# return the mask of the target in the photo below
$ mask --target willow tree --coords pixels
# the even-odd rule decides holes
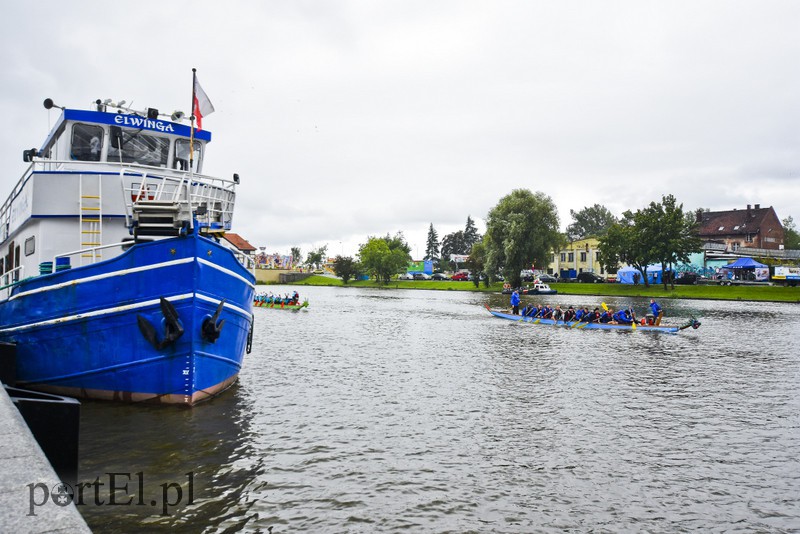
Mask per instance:
[[[559,221],[556,206],[550,198],[542,192],[532,193],[526,189],[517,189],[501,199],[489,213],[487,219],[487,230],[484,238],[486,271],[492,273],[502,271],[505,278],[512,286],[519,286],[521,279],[520,271],[532,265],[546,265],[549,261],[552,251],[560,244]]]

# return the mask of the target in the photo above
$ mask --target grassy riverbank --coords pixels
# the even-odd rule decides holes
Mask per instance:
[[[665,290],[662,284],[646,288],[641,285],[609,284],[552,283],[551,287],[563,295],[584,295],[666,298],[786,302],[800,303],[800,287],[687,285]],[[388,285],[378,284],[371,280],[347,283],[347,287],[391,289],[418,289],[456,291],[501,292],[503,283],[495,283],[486,288],[482,284],[477,289],[472,282],[436,281],[392,281]],[[315,275],[293,285],[318,286],[345,286],[340,279]]]

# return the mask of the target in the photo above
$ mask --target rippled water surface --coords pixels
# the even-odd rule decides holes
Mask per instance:
[[[131,473],[132,504],[79,507],[96,531],[235,532],[337,532],[730,531],[800,531],[800,306],[789,304],[662,300],[670,321],[697,315],[703,327],[675,335],[638,332],[582,331],[516,323],[490,317],[482,305],[507,306],[507,297],[450,292],[321,288],[300,288],[312,305],[301,313],[256,309],[255,349],[247,358],[238,384],[221,397],[194,409],[93,403],[82,405],[81,479],[108,481],[108,472]],[[539,297],[561,305],[598,304],[593,297]],[[634,304],[643,313],[648,301],[605,299],[610,306]],[[182,499],[164,513],[162,496],[175,503],[179,484]]]

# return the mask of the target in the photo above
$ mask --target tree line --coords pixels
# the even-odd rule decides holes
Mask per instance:
[[[476,286],[481,274],[486,286],[500,274],[515,288],[521,284],[521,271],[533,265],[548,265],[553,252],[559,250],[569,242],[590,237],[599,238],[599,264],[612,273],[621,264],[628,264],[639,271],[644,285],[648,285],[647,269],[649,265],[660,264],[664,273],[674,269],[677,264],[690,262],[690,254],[702,251],[702,242],[697,236],[697,219],[695,211],[686,211],[673,195],[667,195],[635,211],[626,210],[619,219],[602,205],[595,204],[578,211],[569,210],[573,220],[564,233],[559,231],[560,223],[555,204],[547,194],[518,188],[500,199],[488,214],[486,234],[480,235],[471,216],[467,217],[465,228],[446,235],[440,240],[432,222],[429,227],[424,259],[432,261],[436,270],[454,270],[460,267],[449,259],[454,255],[468,256],[465,266],[471,270]],[[371,236],[359,248],[357,258],[337,256],[334,261],[334,273],[346,283],[364,273],[380,282],[388,283],[393,276],[406,270],[411,250],[402,233],[393,235]],[[800,237],[790,216],[782,221],[785,227],[787,248],[800,248]],[[324,247],[309,254],[309,260],[321,260],[325,252]]]

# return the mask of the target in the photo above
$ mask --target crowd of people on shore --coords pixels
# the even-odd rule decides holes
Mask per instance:
[[[520,297],[518,291],[514,291],[511,296],[511,302],[512,314],[524,317],[543,319],[550,319],[554,321],[592,323],[615,324],[627,325],[638,324],[637,318],[633,308],[621,309],[616,311],[602,302],[602,308],[576,307],[570,306],[564,310],[559,304],[552,308],[544,304],[527,304],[520,310]],[[659,326],[664,313],[662,308],[655,300],[651,298],[648,312],[645,319],[641,319],[641,324]]]

